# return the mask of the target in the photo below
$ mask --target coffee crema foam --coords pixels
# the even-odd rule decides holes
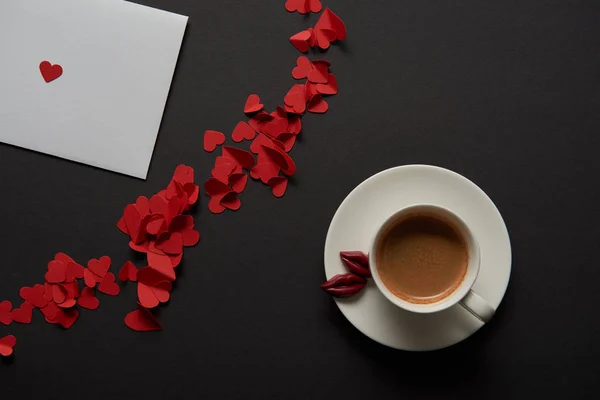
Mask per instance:
[[[426,304],[435,303],[451,295],[461,284],[465,277],[468,265],[468,247],[456,228],[448,221],[438,216],[420,213],[407,215],[393,222],[382,232],[376,248],[375,256],[378,273],[385,286],[396,296],[408,302],[419,304]]]

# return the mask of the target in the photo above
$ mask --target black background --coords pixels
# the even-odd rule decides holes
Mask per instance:
[[[329,99],[330,111],[324,115],[306,115],[301,139],[292,152],[299,169],[284,198],[276,200],[265,185],[250,182],[242,198],[242,210],[212,216],[203,195],[196,215],[202,243],[186,252],[171,302],[159,312],[165,331],[140,335],[124,327],[123,316],[135,307],[136,293],[131,284],[116,298],[100,295],[101,308],[84,312],[68,332],[45,323],[37,312],[31,325],[0,326],[0,336],[14,332],[19,341],[14,357],[0,362],[0,397],[5,398],[275,399],[366,398],[400,399],[477,398],[496,399],[542,397],[590,398],[597,389],[600,326],[597,289],[600,276],[598,253],[600,202],[598,187],[600,130],[600,3],[596,1],[522,0],[489,1],[323,0],[347,23],[348,40],[321,55],[331,61],[341,92]],[[191,16],[147,182],[0,144],[1,222],[0,298],[19,303],[18,288],[42,281],[46,263],[61,250],[82,262],[108,253],[117,267],[132,256],[125,237],[114,227],[125,205],[141,194],[150,195],[166,185],[179,162],[195,167],[199,183],[208,178],[215,155],[202,151],[203,130],[216,129],[229,133],[240,119],[247,94],[258,93],[268,109],[274,109],[294,82],[290,73],[299,54],[287,41],[291,35],[314,24],[318,17],[286,13],[283,0],[143,0],[144,4]],[[412,353],[387,349],[363,336],[344,319],[332,300],[317,288],[324,278],[322,255],[326,231],[336,208],[349,191],[367,177],[385,168],[412,163],[434,164],[457,171],[475,182],[493,199],[506,220],[513,247],[513,269],[508,292],[494,319],[471,338],[450,348],[430,353]]]

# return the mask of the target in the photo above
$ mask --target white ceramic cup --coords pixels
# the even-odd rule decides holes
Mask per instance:
[[[439,206],[430,204],[418,204],[403,208],[386,219],[380,227],[372,241],[370,247],[369,258],[373,280],[380,291],[387,299],[400,308],[416,313],[432,313],[441,311],[453,306],[458,303],[483,322],[489,321],[495,312],[494,308],[480,296],[473,292],[472,288],[477,278],[480,268],[480,251],[476,239],[464,221],[451,211]],[[452,293],[436,302],[423,304],[410,302],[393,294],[382,281],[379,275],[376,258],[376,250],[388,227],[412,214],[427,215],[438,218],[443,221],[447,221],[455,228],[465,241],[468,249],[468,265],[463,281]]]

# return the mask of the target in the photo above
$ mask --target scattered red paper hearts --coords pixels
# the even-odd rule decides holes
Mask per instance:
[[[206,130],[204,134],[204,151],[211,152],[215,150],[217,146],[222,145],[225,141],[225,135],[218,131],[210,130]]]
[[[126,315],[125,320],[126,325],[131,329],[140,332],[155,331],[162,330],[162,326],[156,319],[151,312],[141,305],[139,305],[139,309],[131,312]]]
[[[263,109],[263,104],[260,103],[260,99],[258,95],[254,94],[251,94],[247,99],[246,103],[244,107],[244,113],[249,114],[254,113],[259,111]]]
[[[258,96],[253,94],[247,98],[243,112],[252,115],[247,122],[240,122],[232,134],[232,138],[236,143],[251,139],[250,151],[223,145],[221,156],[217,157],[211,178],[205,183],[211,212],[221,212],[226,209],[237,210],[242,205],[238,196],[246,187],[248,174],[270,186],[273,196],[282,197],[287,189],[288,177],[296,172],[295,163],[288,153],[293,148],[302,126],[300,118],[306,111],[321,113],[328,111],[328,105],[322,96],[338,94],[336,77],[329,70],[329,63],[322,60],[309,61],[306,57],[300,57],[292,73],[294,79],[307,79],[302,83],[294,85],[285,96],[283,104],[271,113],[265,112]],[[184,214],[198,201],[199,187],[194,182],[194,170],[190,166],[178,165],[167,187],[149,199],[141,195],[134,203],[127,205],[117,224],[118,229],[130,237],[129,247],[147,255],[148,266],[139,270],[129,261],[119,270],[119,280],[138,281],[139,309],[128,314],[125,318],[126,325],[136,331],[162,330],[161,325],[144,305],[154,307],[169,300],[173,282],[176,278],[175,269],[181,262],[184,247],[196,245],[201,235],[194,228],[193,217]],[[76,305],[92,310],[100,305],[93,288],[98,284],[98,291],[115,296],[120,292],[113,273],[109,272],[111,261],[107,256],[90,260],[86,269],[64,253],[58,253],[48,265],[44,284],[21,288],[19,295],[25,300],[19,308],[13,309],[9,301],[0,302],[0,324],[31,323],[33,309],[38,307],[48,323],[59,324],[68,330],[80,316]],[[293,35],[290,40],[297,49],[303,52],[316,45],[326,50],[333,41],[345,39],[346,29],[341,19],[327,7],[314,27]],[[320,0],[287,0],[286,9],[303,13],[320,11],[322,7]],[[63,74],[62,66],[44,61],[38,66],[45,81],[51,82]],[[213,151],[225,142],[225,136],[219,131],[205,131],[204,145],[205,151]],[[11,355],[16,342],[13,335],[0,339],[0,355]],[[78,279],[83,279],[86,285],[80,293]],[[357,271],[354,264],[349,265]]]
[[[194,169],[180,164],[176,169],[172,179],[166,189],[153,196],[146,202],[145,197],[138,198],[135,204],[128,205],[124,210],[124,214],[117,224],[118,228],[131,237],[130,247],[134,250],[146,254],[147,266],[138,270],[131,262],[126,262],[119,272],[119,280],[137,281],[138,300],[141,308],[127,315],[124,320],[129,328],[140,331],[153,330],[161,326],[145,307],[154,307],[169,300],[172,282],[176,280],[175,268],[181,262],[184,248],[196,245],[200,238],[199,232],[194,229],[194,217],[184,214],[197,202],[199,189],[194,183]],[[227,181],[231,172],[254,163],[254,157],[250,153],[223,145],[221,158],[215,167],[214,174]],[[110,294],[117,293],[118,286],[114,282],[114,277],[109,272],[100,284],[97,290]],[[127,213],[133,213],[132,208],[141,218],[132,224],[127,224]],[[216,178],[211,178],[217,185],[228,186]],[[209,184],[207,191],[217,189]]]
[[[242,205],[239,196],[246,188],[248,173],[252,177],[271,187],[274,196],[281,197],[286,193],[288,179],[282,175],[292,176],[296,170],[296,165],[288,153],[293,149],[302,127],[300,117],[307,111],[314,113],[326,113],[330,107],[323,96],[337,94],[338,90],[337,80],[329,70],[330,64],[327,60],[310,60],[305,56],[299,56],[291,75],[296,79],[303,79],[304,82],[293,85],[284,97],[284,104],[271,113],[264,111],[262,105],[251,107],[260,100],[252,95],[247,100],[244,112],[254,112],[247,123],[240,121],[232,134],[233,141],[251,140],[250,151],[258,156],[256,160],[245,150],[223,145],[222,155],[216,158],[211,178],[205,182],[206,194],[210,197],[208,208],[213,213],[223,213],[226,209],[237,210]],[[318,26],[328,45],[332,41],[346,36],[342,22],[329,10],[322,17]],[[291,41],[304,52],[318,41],[315,31],[311,28],[294,36]],[[297,7],[311,4],[302,2],[290,2],[289,6]]]
[[[13,354],[13,350],[17,343],[15,336],[11,335],[9,335],[2,338],[0,338],[0,355],[5,357],[9,357]]]
[[[56,79],[62,75],[63,71],[62,66],[58,64],[54,64],[54,65],[47,61],[42,61],[39,66],[40,71],[45,82],[48,83]]]

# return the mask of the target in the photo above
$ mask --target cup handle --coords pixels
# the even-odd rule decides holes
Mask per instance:
[[[461,306],[462,306],[468,311],[483,322],[485,323],[489,321],[495,313],[495,309],[490,305],[481,297],[475,293],[471,289],[468,294],[460,301]]]

